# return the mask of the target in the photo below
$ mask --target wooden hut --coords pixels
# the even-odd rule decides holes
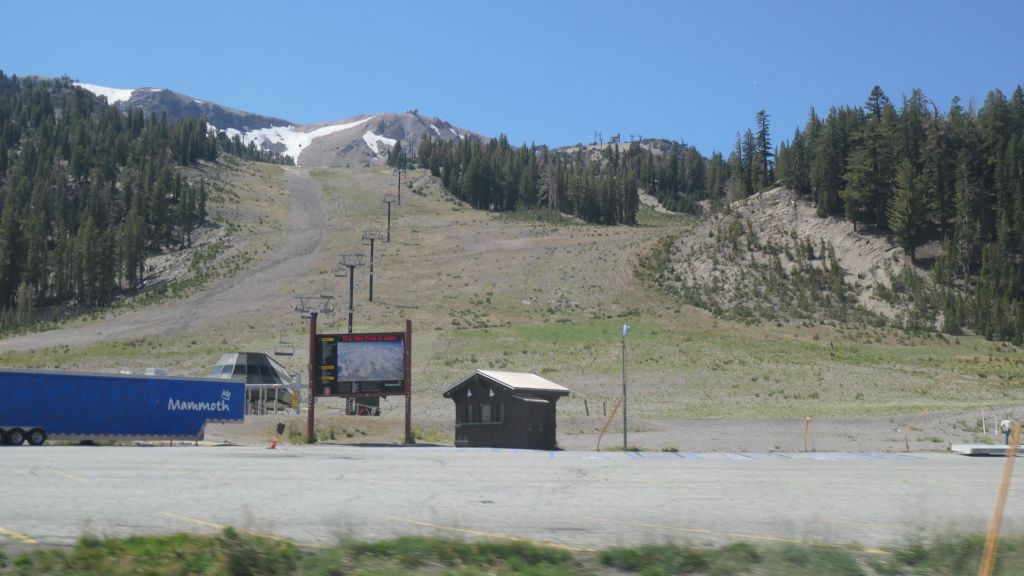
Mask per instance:
[[[556,401],[570,393],[568,389],[531,373],[478,370],[472,375],[444,391],[444,397],[453,399],[456,407],[455,445],[461,447],[493,447],[539,449],[554,449],[556,445]]]

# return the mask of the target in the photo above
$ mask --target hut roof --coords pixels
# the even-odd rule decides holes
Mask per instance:
[[[474,374],[444,391],[444,397],[450,397],[453,392],[467,384],[479,375],[507,388],[514,392],[542,392],[561,396],[568,395],[570,390],[546,379],[531,373],[519,372],[511,372],[488,370],[477,370]]]

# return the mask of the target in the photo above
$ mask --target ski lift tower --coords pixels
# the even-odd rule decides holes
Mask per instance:
[[[401,165],[393,169],[397,176],[397,183],[398,181],[397,190],[397,202],[400,206],[401,202],[401,180],[404,169]]]
[[[314,428],[315,396],[313,385],[316,380],[316,348],[317,316],[322,313],[326,315],[333,314],[334,310],[332,303],[333,297],[329,296],[317,295],[319,296],[296,296],[298,301],[294,310],[299,313],[302,318],[308,318],[310,323],[308,378],[310,387],[308,392],[307,443],[312,444],[316,441]]]
[[[363,264],[364,254],[360,252],[343,254],[339,262],[340,265],[348,268],[348,272],[350,288],[349,293],[348,324],[347,323],[348,333],[352,334],[353,324],[353,314],[354,272],[355,268]]]
[[[369,302],[373,302],[373,291],[374,269],[375,253],[374,249],[375,241],[381,239],[382,234],[379,229],[375,228],[363,232],[363,242],[365,245],[368,241],[370,248],[369,271]]]
[[[398,196],[391,194],[386,194],[384,197],[383,202],[387,204],[387,229],[386,242],[390,244],[391,236],[391,214],[392,204],[400,202]]]

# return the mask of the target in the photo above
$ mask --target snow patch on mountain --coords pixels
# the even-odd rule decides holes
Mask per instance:
[[[397,142],[397,140],[373,133],[371,130],[364,133],[362,138],[369,148],[373,151],[375,155],[380,156],[382,152],[380,146],[382,143],[392,148]]]
[[[134,89],[124,89],[107,87],[91,84],[77,82],[73,84],[92,93],[97,96],[106,98],[108,103],[112,105],[120,101],[125,101],[131,98]]]
[[[282,144],[286,149],[283,154],[290,156],[295,160],[297,166],[300,165],[298,161],[300,153],[316,139],[337,132],[353,128],[371,120],[373,116],[366,118],[349,123],[324,126],[310,131],[305,131],[293,125],[273,127],[243,132],[231,128],[223,130],[231,139],[237,134],[245,145],[253,141],[257,147],[263,148],[265,143],[270,144]],[[215,126],[210,125],[213,129],[218,130]]]

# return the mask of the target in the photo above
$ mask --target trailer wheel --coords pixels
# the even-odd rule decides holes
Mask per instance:
[[[25,434],[23,430],[19,428],[12,428],[6,432],[4,438],[7,444],[16,446],[20,445],[24,442],[25,438]]]
[[[47,436],[44,430],[40,428],[36,428],[29,431],[27,435],[27,439],[29,444],[33,446],[39,446],[45,443]]]

